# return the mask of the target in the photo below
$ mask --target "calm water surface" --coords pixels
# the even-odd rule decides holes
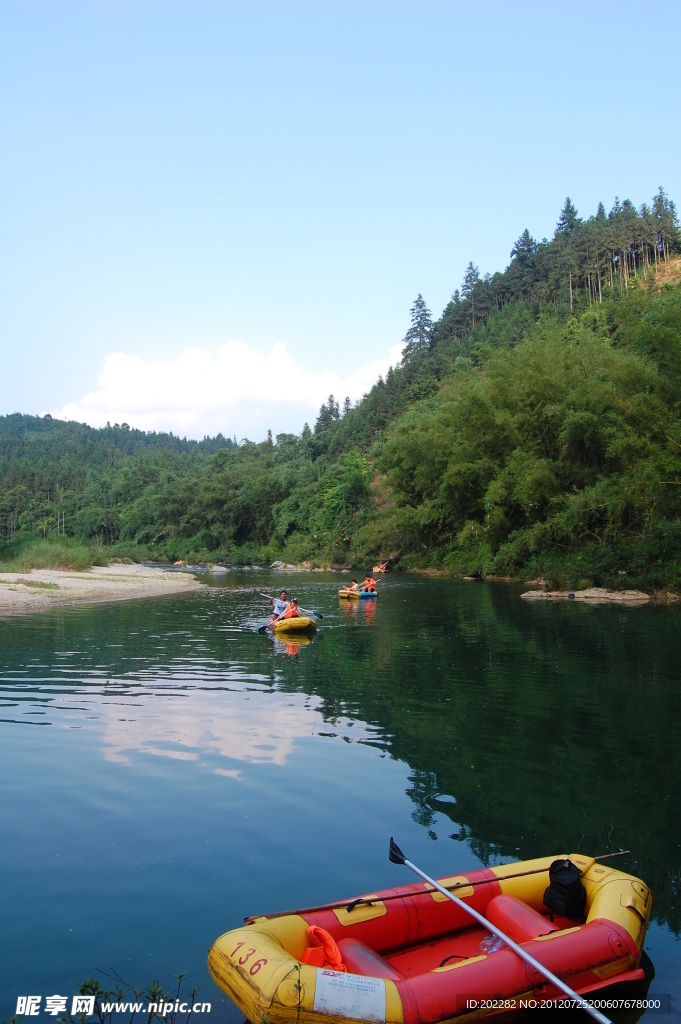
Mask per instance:
[[[485,864],[568,851],[598,854],[623,847],[632,851],[618,865],[641,875],[656,892],[654,915],[646,946],[657,971],[650,993],[671,993],[677,1020],[681,982],[679,881],[681,872],[680,611],[675,609],[528,605],[517,587],[391,576],[380,582],[377,607],[342,606],[336,596],[339,579],[323,574],[293,580],[300,602],[324,611],[323,627],[312,643],[286,646],[254,632],[265,606],[250,588],[275,589],[282,577],[233,571],[199,594],[156,601],[67,609],[0,622],[0,1020],[14,1013],[17,994],[70,994],[71,983],[110,969],[140,987],[184,969],[213,1006],[212,1023],[240,1018],[211,982],[205,964],[209,944],[246,915],[306,905],[409,881],[406,871],[387,862],[390,834],[424,870],[443,875]]]

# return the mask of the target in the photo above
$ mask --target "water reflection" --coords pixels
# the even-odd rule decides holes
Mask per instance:
[[[464,870],[467,865],[574,850],[598,854],[622,846],[633,851],[622,866],[644,877],[656,894],[651,941],[667,987],[680,981],[665,929],[680,930],[681,838],[677,791],[681,772],[678,613],[674,608],[622,609],[526,605],[513,588],[394,577],[381,580],[378,602],[337,601],[338,580],[304,578],[295,588],[302,604],[325,612],[318,636],[284,639],[255,634],[263,603],[237,574],[201,595],[143,605],[67,610],[0,624],[0,758],[3,766],[4,918],[13,928],[24,913],[24,940],[5,934],[0,946],[15,973],[22,948],[31,949],[47,906],[56,916],[44,956],[58,960],[61,921],[75,897],[74,880],[54,894],[56,855],[40,840],[53,806],[67,822],[79,800],[98,818],[86,866],[81,846],[71,852],[79,872],[106,870],[105,890],[129,917],[137,904],[152,917],[134,926],[151,950],[166,931],[172,969],[180,967],[188,934],[148,909],[167,891],[192,891],[194,904],[213,906],[218,885],[221,902],[214,915],[197,916],[190,944],[200,950],[223,928],[246,913],[336,897],[386,884],[385,836],[398,827],[432,870]],[[126,916],[103,931],[102,943],[148,958],[149,950],[135,947]],[[151,886],[157,832],[183,871]],[[181,842],[173,830],[181,814],[197,817],[200,839]],[[132,859],[123,872],[112,857],[121,834]],[[143,872],[133,894],[124,895],[135,869]],[[149,831],[146,821],[159,818],[167,824]],[[93,880],[83,900],[99,892]]]
[[[134,706],[124,705],[126,713],[122,716],[120,702],[99,701],[97,707],[102,730],[102,748],[106,760],[127,763],[132,751],[158,756],[198,762],[202,756],[283,766],[294,751],[297,738],[317,735],[321,731],[328,735],[329,718],[322,713],[322,700],[317,697],[249,687],[242,689],[196,689],[180,694],[143,694],[135,697]],[[378,738],[380,731],[356,720],[353,724],[353,740]],[[333,717],[331,724],[342,732],[349,724],[342,715]]]
[[[275,654],[284,657],[296,657],[301,649],[308,646],[313,642],[311,637],[303,636],[284,640],[274,636],[272,639],[272,647]]]

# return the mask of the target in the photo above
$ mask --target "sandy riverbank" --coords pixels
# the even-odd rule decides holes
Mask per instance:
[[[72,605],[157,597],[199,590],[204,586],[190,574],[134,564],[112,564],[105,567],[96,567],[84,572],[53,570],[32,570],[27,573],[0,573],[0,615],[37,611],[60,605]]]

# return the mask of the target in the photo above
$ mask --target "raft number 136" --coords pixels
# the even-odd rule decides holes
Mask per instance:
[[[268,963],[268,959],[263,957],[258,959],[251,964],[249,970],[250,975],[253,976],[258,973],[262,966]],[[257,951],[254,947],[251,947],[245,954],[240,956],[237,961],[240,966],[245,966],[247,962]],[[246,941],[242,941],[237,944],[234,950],[230,955],[232,960],[240,948],[246,945]]]

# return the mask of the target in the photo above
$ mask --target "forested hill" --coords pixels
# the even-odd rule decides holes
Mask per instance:
[[[435,323],[421,295],[413,304],[403,360],[354,407],[330,397],[313,428],[257,444],[217,438],[194,442],[131,430],[125,425],[96,430],[76,424],[19,415],[0,418],[0,532],[6,561],[52,543],[63,552],[65,539],[103,555],[264,562],[275,558],[364,565],[377,557],[393,559],[393,564],[467,573],[542,576],[556,583],[651,587],[681,585],[681,259],[681,244],[675,207],[662,190],[638,211],[628,200],[583,221],[567,199],[552,239],[536,242],[526,229],[515,242],[506,271],[482,277],[470,263],[462,285]]]

